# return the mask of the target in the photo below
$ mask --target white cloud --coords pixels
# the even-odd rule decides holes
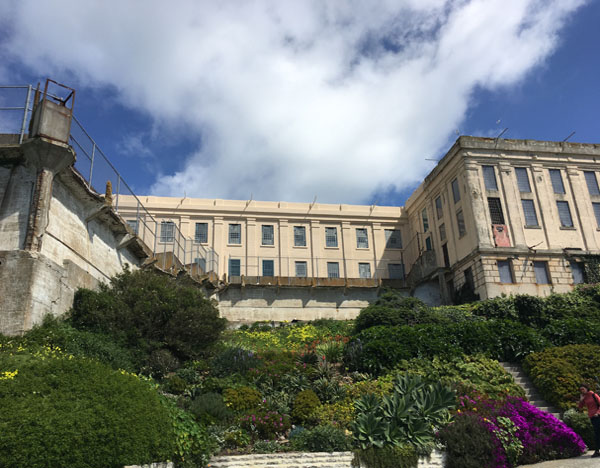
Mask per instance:
[[[183,126],[202,135],[202,146],[189,156],[182,171],[161,176],[153,185],[154,193],[208,197],[265,199],[272,200],[313,200],[348,203],[365,201],[373,191],[404,187],[420,179],[431,166],[425,159],[440,153],[463,118],[475,87],[491,88],[515,84],[553,52],[562,24],[585,0],[416,0],[369,2],[360,1],[233,1],[217,2],[181,1],[176,4],[157,0],[141,2],[59,0],[41,5],[34,0],[16,0],[0,5],[0,18],[11,17],[11,28],[2,53],[19,52],[21,60],[43,74],[70,70],[83,85],[114,85],[125,103],[171,125]]]

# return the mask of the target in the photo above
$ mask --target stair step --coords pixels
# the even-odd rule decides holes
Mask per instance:
[[[336,452],[328,453],[324,452],[308,453],[293,453],[256,454],[250,455],[216,456],[211,459],[210,466],[213,468],[239,468],[262,467],[266,468],[270,467],[285,468],[346,468],[350,467],[353,456],[352,452]]]

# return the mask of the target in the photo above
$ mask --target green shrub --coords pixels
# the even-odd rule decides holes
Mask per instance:
[[[517,313],[518,319],[521,323],[530,326],[540,327],[545,325],[547,321],[545,299],[537,296],[525,295],[516,295],[513,299],[514,305]]]
[[[252,351],[239,346],[229,346],[215,356],[211,362],[211,371],[214,376],[224,376],[237,373],[241,374],[245,374],[251,369],[259,367],[262,363],[257,354]]]
[[[233,419],[233,413],[224,403],[222,395],[217,393],[205,393],[196,396],[191,402],[187,409],[200,422],[206,425],[215,424],[224,424]]]
[[[547,402],[563,410],[575,407],[579,396],[578,388],[581,382],[593,382],[600,373],[600,362],[597,358],[600,354],[600,346],[596,345],[582,344],[584,345],[569,345],[561,347],[549,348],[541,352],[531,354],[523,361],[523,367],[530,377],[534,385]]]
[[[274,440],[280,435],[285,434],[291,426],[290,416],[273,411],[258,410],[249,413],[240,418],[240,423],[242,427],[250,431],[253,435],[255,439],[266,440]]]
[[[294,450],[300,451],[317,452],[324,452],[345,451],[351,449],[351,441],[346,436],[343,430],[329,425],[320,425],[312,429],[308,429],[298,432],[294,437],[290,437],[290,442]]]
[[[387,292],[373,304],[361,310],[355,321],[355,328],[354,332],[357,333],[374,326],[382,326],[411,325],[420,323],[424,323],[428,321],[429,308],[419,299],[412,297],[405,297],[395,293]]]
[[[314,411],[320,406],[321,402],[316,394],[313,390],[308,389],[298,393],[294,399],[293,403],[292,416],[294,420],[302,424],[303,423],[314,421]]]
[[[325,357],[325,361],[332,363],[337,363],[341,361],[343,357],[344,347],[344,343],[341,341],[333,340],[329,340],[324,342],[317,345],[315,349],[315,355]]]
[[[600,343],[600,320],[592,320],[585,318],[568,318],[559,320],[550,320],[548,324],[542,329],[542,335],[550,342],[556,346],[563,346],[573,344],[595,344]]]
[[[223,399],[227,407],[236,412],[246,412],[246,411],[258,408],[261,404],[262,400],[262,396],[256,389],[245,386],[235,388],[228,388],[223,391]]]
[[[565,411],[562,418],[563,422],[582,438],[587,446],[589,450],[595,450],[594,432],[588,416],[587,412],[583,413],[574,409],[570,409]]]
[[[0,356],[0,369],[17,370],[15,377],[0,379],[0,401],[4,401],[0,423],[0,432],[2,439],[2,466],[53,467],[116,467],[172,459],[175,454],[176,440],[168,411],[162,404],[156,391],[136,376],[114,370],[96,361],[59,354],[55,351],[39,350],[34,354],[4,345]]]
[[[253,448],[254,453],[262,454],[265,453],[274,453],[278,452],[282,449],[282,445],[280,445],[277,441],[273,440],[259,440],[254,443]]]
[[[180,364],[179,360],[167,349],[161,348],[151,352],[146,361],[146,365],[144,368],[145,373],[152,375],[156,378],[160,378],[174,371],[179,368]]]
[[[163,387],[166,392],[176,395],[180,395],[184,393],[187,387],[186,381],[180,377],[176,375],[172,375],[166,379],[163,383]]]
[[[513,298],[502,295],[494,298],[476,302],[473,306],[472,312],[477,315],[479,315],[489,319],[494,319],[511,320],[515,321],[519,319],[517,311],[514,304]]]
[[[220,318],[216,307],[206,299],[197,287],[186,285],[167,275],[157,273],[151,270],[139,270],[134,272],[126,271],[111,279],[111,285],[102,285],[99,291],[81,289],[76,292],[70,321],[76,328],[104,333],[114,337],[117,341],[132,349],[141,349],[147,356],[156,349],[166,348],[180,359],[196,358],[202,355],[210,345],[216,342],[226,325],[226,319]]]
[[[249,433],[245,430],[240,427],[236,426],[231,426],[222,431],[221,435],[223,440],[223,443],[226,448],[239,448],[248,446],[251,442],[251,438]]]
[[[359,449],[354,451],[354,457],[352,461],[352,467],[359,467],[380,468],[416,468],[418,464],[418,455],[413,447],[409,445],[402,445],[395,447],[387,447],[381,448],[371,447],[367,449]]]

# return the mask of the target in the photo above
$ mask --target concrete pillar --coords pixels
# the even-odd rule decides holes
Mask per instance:
[[[291,235],[288,220],[286,219],[280,219],[278,227],[278,247],[279,267],[277,275],[282,276],[295,276],[291,272],[292,259],[290,259],[289,254],[291,252],[290,245],[290,239]],[[284,252],[286,256],[282,256]]]
[[[488,221],[487,208],[487,200],[485,197],[485,193],[482,189],[479,173],[479,165],[468,163],[465,166],[466,178],[473,217],[475,224],[478,245],[481,247],[493,247],[491,231],[491,226]],[[438,260],[438,265],[443,265],[443,259],[441,263]],[[430,210],[434,208],[430,207]]]
[[[261,237],[262,233],[261,228],[262,224],[258,225],[255,218],[246,218],[246,224],[245,255],[245,268],[242,270],[246,276],[261,276],[261,264],[260,266],[261,259],[258,258],[258,247],[262,242]]]
[[[310,226],[309,230],[311,251],[311,259],[312,277],[326,277],[326,273],[325,264],[319,266],[320,258],[322,257],[323,245],[323,239],[324,233],[321,233],[321,227],[319,221],[315,220],[310,220]]]
[[[384,231],[380,224],[381,223],[372,223],[372,229],[371,246],[373,254],[373,261],[374,267],[373,278],[387,278],[387,272],[384,268],[383,262],[379,263],[379,259],[384,259],[385,239]]]
[[[358,263],[353,253],[355,250],[353,247],[356,243],[355,233],[349,221],[343,221],[341,228],[341,237],[340,235],[342,258],[343,272],[340,272],[340,277],[346,278],[353,277],[358,277],[358,274],[353,272],[358,271]]]
[[[513,169],[509,163],[501,161],[499,165],[500,180],[505,197],[505,204],[507,212],[505,216],[505,220],[510,220],[509,230],[511,237],[511,242],[515,247],[526,248],[526,243],[525,239],[523,222],[519,208],[521,204],[519,191],[515,181]]]
[[[214,250],[219,256],[219,263],[218,268],[221,278],[224,274],[228,274],[228,256],[225,252],[224,225],[224,220],[222,216],[218,216],[214,218],[213,225],[213,242],[212,246]]]
[[[554,197],[553,190],[551,185],[544,175],[544,170],[542,164],[532,164],[531,168],[534,192],[540,209],[538,215],[540,225],[543,228],[544,238],[546,244],[546,248],[557,248],[550,244],[549,228],[548,228],[550,223],[548,222],[550,214],[554,212],[555,208],[552,204]],[[539,248],[543,246],[538,246]]]

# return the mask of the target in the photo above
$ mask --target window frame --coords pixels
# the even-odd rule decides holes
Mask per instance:
[[[328,248],[337,248],[339,247],[337,231],[337,227],[325,227],[325,247]]]
[[[460,189],[458,179],[454,178],[451,183],[451,185],[453,196],[454,204],[457,204],[461,199]]]
[[[401,230],[397,229],[384,229],[384,233],[386,245],[385,249],[402,249],[402,239]],[[392,239],[394,239],[393,243],[399,246],[392,245]]]
[[[589,195],[593,197],[600,196],[600,189],[595,171],[584,171],[584,176],[588,190]]]
[[[536,283],[541,285],[552,284],[550,273],[548,266],[548,261],[532,261],[532,265],[534,272]],[[544,276],[542,279],[538,274],[543,274]],[[545,283],[544,281],[545,278]]]
[[[304,278],[308,277],[308,265],[307,261],[295,261],[295,276],[300,278]],[[304,270],[304,274],[302,275],[299,274],[299,270],[298,268],[299,266],[303,266]]]
[[[435,205],[437,218],[438,220],[442,218],[443,216],[443,204],[442,199],[440,194],[435,200]]]
[[[161,221],[161,227],[159,239],[160,243],[171,243],[175,242],[175,223],[172,221]],[[170,229],[164,229],[168,227]]]
[[[503,213],[502,204],[500,197],[487,197],[488,207],[490,218],[492,225],[505,225],[505,218]],[[492,206],[496,204],[498,206]],[[500,222],[494,222],[496,221],[502,221]]]
[[[194,243],[201,244],[207,244],[208,242],[208,223],[206,222],[196,222],[195,224],[194,239]],[[205,231],[202,233],[200,229],[201,225],[205,227]],[[206,240],[201,240],[201,238],[200,234],[204,234],[204,239]]]
[[[562,195],[566,194],[564,183],[562,176],[561,169],[549,169],[549,175],[554,194]],[[558,187],[559,183],[561,185]]]
[[[359,278],[364,279],[368,279],[372,278],[371,273],[371,264],[367,262],[359,262],[358,264],[359,274]]]
[[[404,280],[405,278],[404,264],[402,263],[388,263],[388,275],[389,279],[399,279]],[[392,274],[393,269],[399,271],[401,275],[400,276],[396,276]]]
[[[368,229],[366,228],[357,228],[355,229],[356,235],[356,243],[357,249],[368,249],[369,247],[368,234]],[[361,241],[363,244],[365,245],[361,245]]]
[[[265,277],[274,277],[275,275],[275,263],[273,259],[262,259],[261,265],[262,269],[262,276]],[[269,275],[265,274],[265,265],[270,263],[271,275]]]
[[[519,190],[519,192],[524,193],[532,193],[530,180],[529,179],[529,172],[527,167],[514,167],[517,182],[517,186]]]
[[[456,218],[458,235],[459,239],[465,236],[466,236],[467,233],[463,210],[459,209],[456,213]]]
[[[335,279],[340,278],[340,273],[339,262],[327,262],[327,277],[331,279]],[[336,271],[331,270],[335,266]]]
[[[274,225],[270,224],[262,224],[261,227],[261,246],[274,246],[275,244]],[[270,237],[269,234],[269,227],[270,229]]]
[[[509,258],[504,260],[497,260],[497,268],[498,270],[500,283],[505,284],[515,284],[515,279],[512,262]],[[510,281],[504,281],[501,266],[506,266]],[[504,278],[506,279],[506,275]]]
[[[306,247],[307,245],[306,230],[306,226],[294,226],[294,247]],[[302,234],[302,236],[299,236],[300,231]]]
[[[483,176],[485,189],[488,191],[498,191],[498,186],[494,166],[490,165],[482,165],[482,174]],[[492,182],[493,182],[492,186],[488,186],[488,182]]]
[[[561,224],[561,228],[569,229],[574,228],[573,218],[568,201],[562,200],[557,200],[556,202],[559,218]],[[562,214],[568,214],[570,224],[565,224],[564,219]],[[562,206],[566,207],[566,212],[560,209],[561,205]]]
[[[241,275],[241,259],[237,258],[229,258],[228,265],[228,276],[229,278],[236,277],[240,277]],[[234,263],[235,262],[237,262],[237,267],[239,274],[237,275],[232,275],[232,271]]]
[[[242,243],[242,233],[241,224],[239,223],[229,223],[228,226],[229,226],[228,231],[228,245],[241,245]],[[236,230],[236,226],[238,230],[239,228],[239,232],[235,232]],[[236,243],[236,237],[238,241]]]
[[[524,214],[525,227],[540,227],[534,200],[530,199],[521,199],[522,205],[523,214]],[[529,221],[534,221],[535,223],[534,225]],[[528,208],[525,207],[528,206]]]
[[[429,231],[429,222],[427,209],[426,207],[422,209],[421,214],[422,221],[423,225],[423,232],[425,233]]]

